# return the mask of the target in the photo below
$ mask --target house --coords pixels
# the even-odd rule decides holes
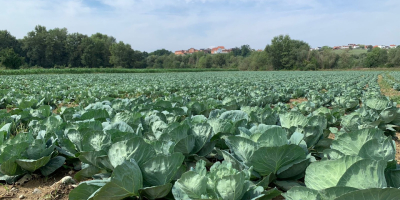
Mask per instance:
[[[398,47],[397,46],[393,44],[388,47],[391,49]]]
[[[342,49],[349,49],[351,47],[349,46],[345,46],[345,45],[340,48]]]
[[[221,53],[230,53],[232,50],[233,49],[222,49]]]
[[[226,48],[223,46],[219,46],[211,49],[211,54],[215,54],[222,53],[222,50]]]
[[[191,48],[187,50],[181,50],[175,51],[175,55],[181,55],[192,54],[196,52],[199,52],[199,50],[192,48]]]
[[[386,49],[388,47],[384,45],[376,45],[372,48],[377,48]]]
[[[336,50],[341,49],[341,46],[335,46],[334,45],[333,50]]]
[[[211,49],[209,48],[205,49],[201,49],[198,51],[206,53],[211,53]]]
[[[199,50],[192,48],[191,47],[188,51],[189,55],[190,54],[200,51]]]
[[[185,55],[184,50],[177,50],[179,51],[175,51],[175,55]]]

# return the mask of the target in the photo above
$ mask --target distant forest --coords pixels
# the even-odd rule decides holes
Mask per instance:
[[[353,54],[348,49],[339,54],[327,46],[319,50],[310,51],[310,45],[303,41],[291,39],[289,35],[280,35],[273,38],[271,44],[267,45],[263,51],[254,51],[249,45],[233,48],[231,52],[226,54],[209,54],[202,51],[187,55],[176,55],[170,51],[162,49],[150,53],[137,50],[122,41],[116,43],[116,38],[101,33],[97,33],[90,36],[78,33],[69,33],[66,28],[47,29],[43,26],[38,25],[22,39],[18,39],[6,30],[0,31],[0,67],[4,69],[53,68],[155,68],[159,69],[186,68],[229,68],[243,70],[309,70],[332,69],[368,68],[385,67],[400,67],[400,48],[389,49],[369,48],[367,53]]]

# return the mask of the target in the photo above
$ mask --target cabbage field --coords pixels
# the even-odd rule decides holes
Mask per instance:
[[[189,199],[258,200],[277,199],[302,200],[369,200],[400,199],[400,167],[396,158],[396,133],[400,125],[400,110],[395,102],[381,92],[383,86],[377,82],[379,76],[392,91],[400,90],[400,72],[356,71],[326,72],[215,72],[147,74],[81,74],[0,76],[0,179],[2,183],[13,184],[26,174],[35,174],[45,177],[58,172],[63,168],[72,169],[76,172],[73,177],[78,183],[69,194],[69,200],[170,199],[185,200]]]

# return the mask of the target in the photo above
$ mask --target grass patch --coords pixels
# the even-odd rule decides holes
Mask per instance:
[[[49,69],[29,69],[7,70],[0,70],[0,75],[17,75],[40,74],[77,74],[100,73],[159,73],[182,72],[196,72],[217,71],[238,71],[237,69],[233,69],[211,68],[205,69],[193,68],[171,69],[135,69],[113,68],[74,68],[56,69],[53,68]]]

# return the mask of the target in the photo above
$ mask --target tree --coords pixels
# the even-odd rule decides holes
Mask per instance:
[[[29,60],[30,65],[36,65],[44,67],[48,67],[47,65],[46,58],[46,47],[47,31],[46,27],[38,25],[37,25],[34,30],[34,31],[29,32],[27,36],[26,35],[22,41],[23,45],[22,46],[23,48],[26,52],[27,57]]]
[[[388,53],[388,65],[391,67],[399,67],[400,65],[400,48],[396,48],[394,49],[390,49]]]
[[[18,69],[20,66],[24,64],[24,57],[18,56],[20,55],[16,53],[15,54],[14,49],[10,48],[6,49],[4,49],[0,51],[0,61],[2,65],[9,69]]]
[[[368,45],[367,48],[367,52],[371,52],[373,48],[373,46],[372,45]]]
[[[161,49],[157,50],[153,52],[152,52],[148,55],[154,55],[158,56],[169,55],[173,53],[173,52],[170,51],[165,49]]]
[[[231,54],[234,56],[241,56],[242,52],[241,54],[241,48],[235,47],[236,48],[232,48]]]
[[[205,55],[201,57],[200,58],[198,63],[198,67],[201,68],[211,68],[212,66],[212,60],[211,55],[207,55],[209,54]]]
[[[72,33],[74,34],[69,34],[67,35],[66,46],[68,57],[68,65],[72,67],[83,67],[82,61],[82,57],[85,48],[83,44],[83,40],[89,38],[87,37],[89,36],[78,33]]]
[[[226,59],[225,58],[227,54],[215,54],[217,55],[213,55],[212,58],[212,66],[216,68],[220,68],[224,67],[226,63]]]
[[[20,53],[22,49],[21,50],[21,45],[19,41],[6,30],[0,30],[0,51],[4,49],[6,49],[13,48],[16,53]]]
[[[135,51],[133,50],[129,44],[124,44],[121,40],[119,43],[113,44],[110,47],[110,54],[111,52],[110,63],[115,67],[132,68],[135,61],[134,58]]]
[[[250,55],[251,53],[251,49],[249,45],[242,45],[241,48],[241,56],[246,57]]]
[[[297,40],[293,40],[287,35],[280,35],[272,39],[271,44],[266,46],[265,50],[271,58],[272,65],[274,69],[279,70],[283,69],[288,70],[294,69],[296,67],[300,69],[303,62],[306,58],[304,53],[309,51],[310,47],[307,43]]]
[[[56,29],[52,29],[47,32],[47,36],[45,40],[45,47],[46,45],[45,54],[46,66],[50,67],[54,67],[54,65],[67,66],[68,64],[68,55],[67,42],[67,38],[68,32],[66,28],[58,29],[60,28],[54,28]]]
[[[369,68],[379,67],[385,65],[388,59],[387,51],[385,49],[377,48],[373,48],[373,50],[372,51],[367,53],[367,56],[365,60],[365,66]]]
[[[111,65],[109,61],[109,59],[111,55],[110,51],[110,47],[111,45],[116,43],[116,39],[113,37],[108,36],[104,34],[98,33],[96,33],[90,37],[83,40],[82,43],[84,47],[82,58],[82,64],[83,64],[88,67],[92,68],[103,67],[110,67]]]

